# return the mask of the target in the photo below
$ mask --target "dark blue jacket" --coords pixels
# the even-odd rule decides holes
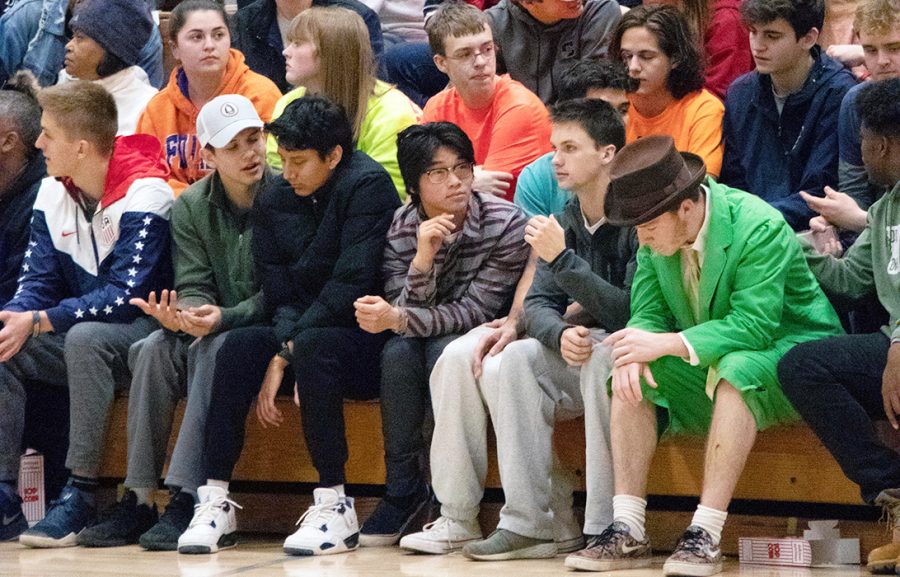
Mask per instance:
[[[779,116],[774,98],[770,76],[753,71],[740,77],[729,87],[726,98],[723,134],[725,145],[721,183],[756,194],[781,211],[788,223],[796,230],[806,229],[810,218],[815,215],[798,194],[801,190],[817,196],[824,196],[824,185],[838,186],[838,120],[841,102],[845,94],[855,83],[853,76],[838,63],[825,55],[817,47],[813,49],[814,64],[802,89],[788,97]]]
[[[272,80],[283,93],[292,88],[285,79],[285,60],[282,54],[284,48],[278,25],[275,0],[258,0],[239,9],[235,15],[231,45],[243,53],[247,64],[251,70]],[[357,0],[312,0],[312,6],[331,7],[342,7],[358,13],[363,19],[368,29],[371,44],[376,57],[382,53],[383,43],[380,21],[376,13]]]
[[[387,232],[400,201],[390,177],[383,167],[362,152],[356,151],[342,162],[328,181],[308,197],[299,197],[281,176],[257,197],[253,213],[253,252],[256,269],[262,288],[266,310],[272,315],[279,343],[292,339],[305,329],[329,327],[357,327],[353,302],[362,296],[382,293],[383,283],[381,271]]]
[[[46,174],[46,168],[43,156],[39,151],[29,162],[16,180],[12,182],[6,194],[0,197],[0,308],[14,296],[21,272],[22,261],[29,239],[30,221],[33,207],[41,181]]]

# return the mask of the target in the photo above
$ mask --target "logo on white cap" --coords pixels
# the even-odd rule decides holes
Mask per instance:
[[[222,105],[220,112],[224,117],[232,117],[237,115],[239,111],[237,107],[233,103],[227,102]]]

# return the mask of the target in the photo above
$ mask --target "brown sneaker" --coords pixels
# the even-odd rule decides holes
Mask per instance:
[[[876,548],[869,553],[867,567],[870,572],[877,574],[894,574],[900,555],[900,499],[894,495],[898,490],[888,490],[880,492],[874,503],[883,507],[883,516],[893,533],[892,543]]]
[[[722,554],[718,543],[714,543],[712,538],[706,530],[696,525],[688,527],[679,540],[673,553],[666,561],[663,568],[664,575],[672,575],[694,577],[707,577],[722,572]]]
[[[615,521],[598,536],[591,540],[588,547],[582,550],[571,554],[566,557],[565,566],[569,568],[586,571],[609,571],[642,568],[647,567],[651,564],[652,556],[649,540],[638,541],[631,536],[628,526],[624,523]]]

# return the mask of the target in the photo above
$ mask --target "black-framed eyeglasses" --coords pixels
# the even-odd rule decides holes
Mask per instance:
[[[461,162],[449,167],[442,167],[426,170],[424,173],[432,184],[441,184],[447,181],[451,171],[461,181],[466,181],[472,178],[474,173],[474,167],[472,163],[466,162]]]

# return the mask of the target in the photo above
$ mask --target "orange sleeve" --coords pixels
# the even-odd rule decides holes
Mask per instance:
[[[686,123],[686,128],[689,132],[687,142],[682,150],[694,153],[702,157],[706,164],[708,173],[717,179],[720,173],[722,165],[724,145],[722,137],[724,106],[721,101],[710,93],[705,90],[691,108],[689,122]]]
[[[517,177],[524,167],[551,149],[550,142],[550,134],[551,130],[548,112],[543,107],[539,108],[525,104],[517,104],[501,112],[493,124],[493,128],[489,135],[490,141],[487,155],[482,165],[484,169],[508,172]]]

